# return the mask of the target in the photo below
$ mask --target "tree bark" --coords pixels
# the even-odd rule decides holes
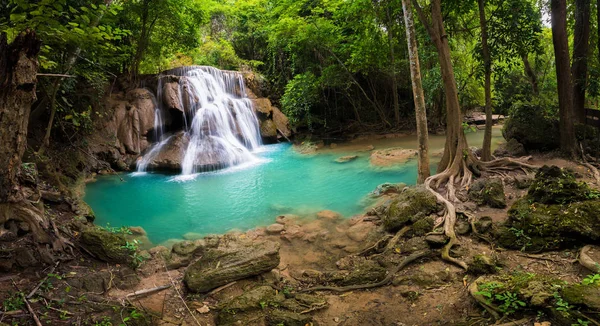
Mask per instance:
[[[391,86],[392,90],[392,94],[394,109],[394,113],[395,121],[397,128],[400,124],[400,112],[398,96],[397,85],[396,69],[394,48],[392,26],[393,22],[390,15],[389,6],[386,8],[386,12],[388,24],[387,29],[388,41],[390,49],[390,59],[391,69],[392,84]]]
[[[527,76],[531,85],[532,89],[533,95],[536,96],[539,94],[538,85],[537,75],[530,65],[528,58],[528,54],[521,54],[521,58],[523,62],[524,66],[525,73]]]
[[[566,22],[566,0],[551,0],[551,10],[552,34],[555,56],[557,80],[557,87],[559,103],[560,131],[560,147],[562,152],[566,155],[571,157],[574,156],[575,144],[572,107],[573,108],[571,76],[567,29]]]
[[[418,152],[418,170],[417,183],[422,184],[430,175],[429,160],[428,149],[429,151],[427,119],[424,94],[421,79],[420,67],[417,44],[411,5],[409,0],[402,0],[402,4],[404,13],[405,28],[407,38],[410,67],[416,119],[418,142],[419,151]]]
[[[43,206],[30,201],[23,189],[18,177],[21,170],[22,157],[27,145],[27,129],[31,105],[36,101],[36,90],[38,63],[37,58],[41,43],[33,31],[27,30],[17,36],[11,44],[7,44],[6,34],[0,34],[0,140],[0,148],[0,233],[4,232],[4,224],[11,219],[25,222],[29,224],[36,240],[40,242],[48,242],[48,235],[44,232],[43,227],[47,226],[43,213]]]
[[[492,127],[493,123],[492,119],[491,78],[491,66],[492,64],[489,51],[488,44],[487,23],[485,13],[485,0],[478,0],[479,18],[480,22],[481,36],[482,52],[484,64],[484,73],[485,111],[486,119],[484,136],[481,159],[484,161],[491,161],[491,147]]]
[[[573,60],[571,70],[573,85],[573,112],[575,121],[581,123],[585,123],[585,95],[587,83],[587,66],[589,47],[590,23],[590,0],[575,0],[575,21],[574,32],[573,55]]]

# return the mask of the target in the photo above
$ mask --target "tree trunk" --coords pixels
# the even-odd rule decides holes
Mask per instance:
[[[484,81],[485,103],[485,113],[486,117],[485,130],[482,151],[482,161],[491,161],[491,147],[492,127],[493,123],[492,119],[491,78],[491,60],[488,45],[487,25],[485,13],[485,0],[478,0],[479,14],[481,33],[482,54],[483,54],[485,82]]]
[[[589,46],[590,22],[590,0],[575,0],[575,22],[574,33],[573,56],[573,60],[571,69],[573,85],[573,118],[578,122],[585,123],[585,96],[587,81],[587,66]]]
[[[551,0],[551,8],[552,34],[555,56],[559,105],[560,127],[560,147],[564,154],[571,157],[574,156],[575,142],[573,122],[573,114],[572,110],[573,104],[569,53],[567,34],[566,17],[566,0]]]
[[[532,68],[529,62],[528,58],[528,54],[522,54],[521,57],[522,60],[524,65],[524,69],[532,87],[532,91],[534,96],[537,96],[539,93],[537,76],[535,72]]]
[[[0,235],[4,232],[4,224],[11,219],[28,223],[37,241],[42,242],[48,242],[48,235],[44,232],[43,227],[47,226],[43,213],[43,205],[34,203],[27,196],[18,178],[21,171],[22,157],[27,145],[27,129],[31,105],[36,101],[36,90],[38,63],[37,58],[41,43],[33,31],[27,30],[17,36],[11,44],[7,44],[6,33],[0,34],[0,142],[0,148]]]
[[[411,5],[409,0],[402,0],[402,4],[404,13],[405,28],[406,32],[408,47],[412,85],[415,108],[418,142],[419,149],[418,154],[418,170],[417,183],[422,184],[430,175],[429,160],[428,149],[429,151],[427,119],[424,94],[421,79],[420,67],[417,44]]]
[[[391,86],[392,90],[392,94],[394,109],[394,114],[396,126],[399,127],[400,123],[400,112],[398,96],[397,85],[396,69],[394,48],[392,26],[393,22],[390,15],[388,6],[386,10],[388,24],[387,29],[388,41],[390,49],[390,58],[391,70],[392,84]]]

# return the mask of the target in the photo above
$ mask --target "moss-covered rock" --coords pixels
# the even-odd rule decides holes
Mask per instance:
[[[439,208],[435,196],[422,186],[406,188],[390,203],[386,213],[383,217],[383,221],[385,229],[392,232],[399,229],[415,218],[415,216],[425,217],[439,210]]]
[[[550,150],[558,148],[559,144],[559,138],[558,121],[555,115],[546,115],[547,109],[538,104],[518,101],[513,104],[510,110],[509,117],[505,122],[502,132],[505,139],[515,139],[522,144],[525,150]]]
[[[491,257],[484,254],[474,255],[472,262],[469,263],[467,273],[474,275],[478,275],[493,274],[498,271],[497,263],[497,259],[495,257]]]
[[[591,197],[592,191],[586,183],[577,181],[572,173],[556,166],[543,166],[537,173],[535,178],[528,191],[527,197],[534,202],[546,204],[567,204],[572,202],[585,200]]]
[[[262,309],[273,306],[278,306],[285,300],[285,296],[274,289],[270,286],[267,285],[263,286],[259,286],[249,291],[226,302],[218,308],[227,313],[234,314],[240,312],[244,312],[253,310]]]
[[[336,283],[343,286],[361,284],[375,283],[384,279],[387,273],[386,269],[381,266],[376,262],[372,260],[365,260],[360,263],[355,265],[350,272],[346,275],[344,275],[342,279]]]
[[[561,294],[564,300],[565,300],[571,304],[583,306],[596,311],[600,311],[600,284],[589,284],[585,285],[581,284],[575,284],[573,285],[567,286],[562,289]]]
[[[128,243],[124,235],[113,233],[97,228],[90,228],[83,231],[81,235],[81,242],[84,247],[99,259],[110,263],[129,264],[133,264],[133,255],[135,251]]]
[[[508,220],[505,225],[499,228],[496,233],[496,237],[501,245],[507,248],[522,249],[529,251],[554,250],[573,246],[580,243],[590,243],[600,240],[600,228],[596,227],[600,224],[600,200],[591,200],[572,203],[568,205],[548,205],[537,203],[531,203],[526,197],[514,203],[508,213]]]
[[[504,186],[501,179],[495,178],[488,178],[486,179],[479,179],[475,181],[469,189],[468,193],[471,200],[475,202],[480,205],[487,205],[494,208],[506,208],[506,201],[505,197]]]
[[[434,219],[430,216],[425,217],[420,219],[414,223],[412,225],[411,231],[413,236],[423,236],[432,231],[434,224]]]
[[[194,292],[206,292],[215,288],[233,281],[261,274],[269,271],[278,266],[280,261],[279,250],[279,243],[271,241],[255,242],[238,240],[236,241],[221,241],[219,247],[206,249],[201,258],[188,267],[185,273],[184,281],[190,290]]]

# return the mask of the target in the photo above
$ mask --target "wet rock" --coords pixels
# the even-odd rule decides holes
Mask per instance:
[[[342,215],[336,212],[329,210],[323,210],[317,213],[317,218],[321,219],[330,220],[334,220],[338,219],[342,217]]]
[[[111,233],[107,231],[96,228],[90,228],[82,232],[81,239],[82,245],[99,259],[103,261],[111,263],[128,264],[133,263],[132,258],[134,251],[127,248],[127,241],[123,235],[119,234]]]
[[[260,121],[263,122],[261,121],[271,120],[273,115],[273,108],[269,99],[267,98],[257,98],[251,100],[253,105],[253,107]]]
[[[291,132],[288,118],[276,107],[272,107],[273,112],[272,119],[277,129],[286,137],[290,137],[292,136],[292,132]]]
[[[192,292],[206,292],[215,288],[233,281],[261,274],[277,267],[280,261],[279,252],[279,243],[270,241],[256,242],[237,240],[219,244],[219,247],[207,249],[199,260],[195,262],[186,269],[185,273],[184,282]]]
[[[387,194],[396,193],[400,193],[406,186],[406,184],[402,183],[383,183],[385,184],[378,185],[375,190],[371,191],[371,195],[377,197]]]
[[[469,194],[469,198],[480,205],[487,205],[493,208],[502,208],[506,207],[506,202],[504,188],[503,184],[501,179],[495,178],[487,178],[485,179],[479,179],[475,181],[469,189],[468,194]]]
[[[398,148],[390,148],[386,149],[378,150],[372,152],[370,157],[370,161],[371,165],[378,166],[389,166],[397,164],[401,164],[405,163],[409,160],[414,158],[417,154],[417,150]]]
[[[431,247],[436,248],[442,247],[444,245],[448,242],[449,238],[444,235],[432,234],[425,236],[425,240]]]
[[[346,163],[354,160],[358,158],[358,156],[356,155],[350,155],[346,156],[342,156],[336,159],[335,161],[338,163]]]
[[[277,141],[277,127],[273,121],[273,120],[268,119],[270,120],[265,120],[260,122],[260,133],[264,141],[271,143]]]
[[[438,211],[438,206],[437,201],[434,195],[422,186],[404,188],[403,192],[399,194],[397,198],[390,202],[389,207],[386,213],[383,217],[383,223],[386,230],[392,232],[396,231],[408,223],[413,218],[417,215],[424,217],[429,215]]]

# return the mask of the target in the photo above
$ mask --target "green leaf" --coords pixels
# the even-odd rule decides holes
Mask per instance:
[[[16,23],[19,22],[21,22],[25,20],[27,15],[25,14],[11,14],[9,20]]]
[[[77,27],[79,26],[79,24],[74,22],[68,22],[68,24],[72,26]]]
[[[69,114],[70,115],[66,115],[64,118],[65,120],[69,120],[73,119],[73,115]]]

